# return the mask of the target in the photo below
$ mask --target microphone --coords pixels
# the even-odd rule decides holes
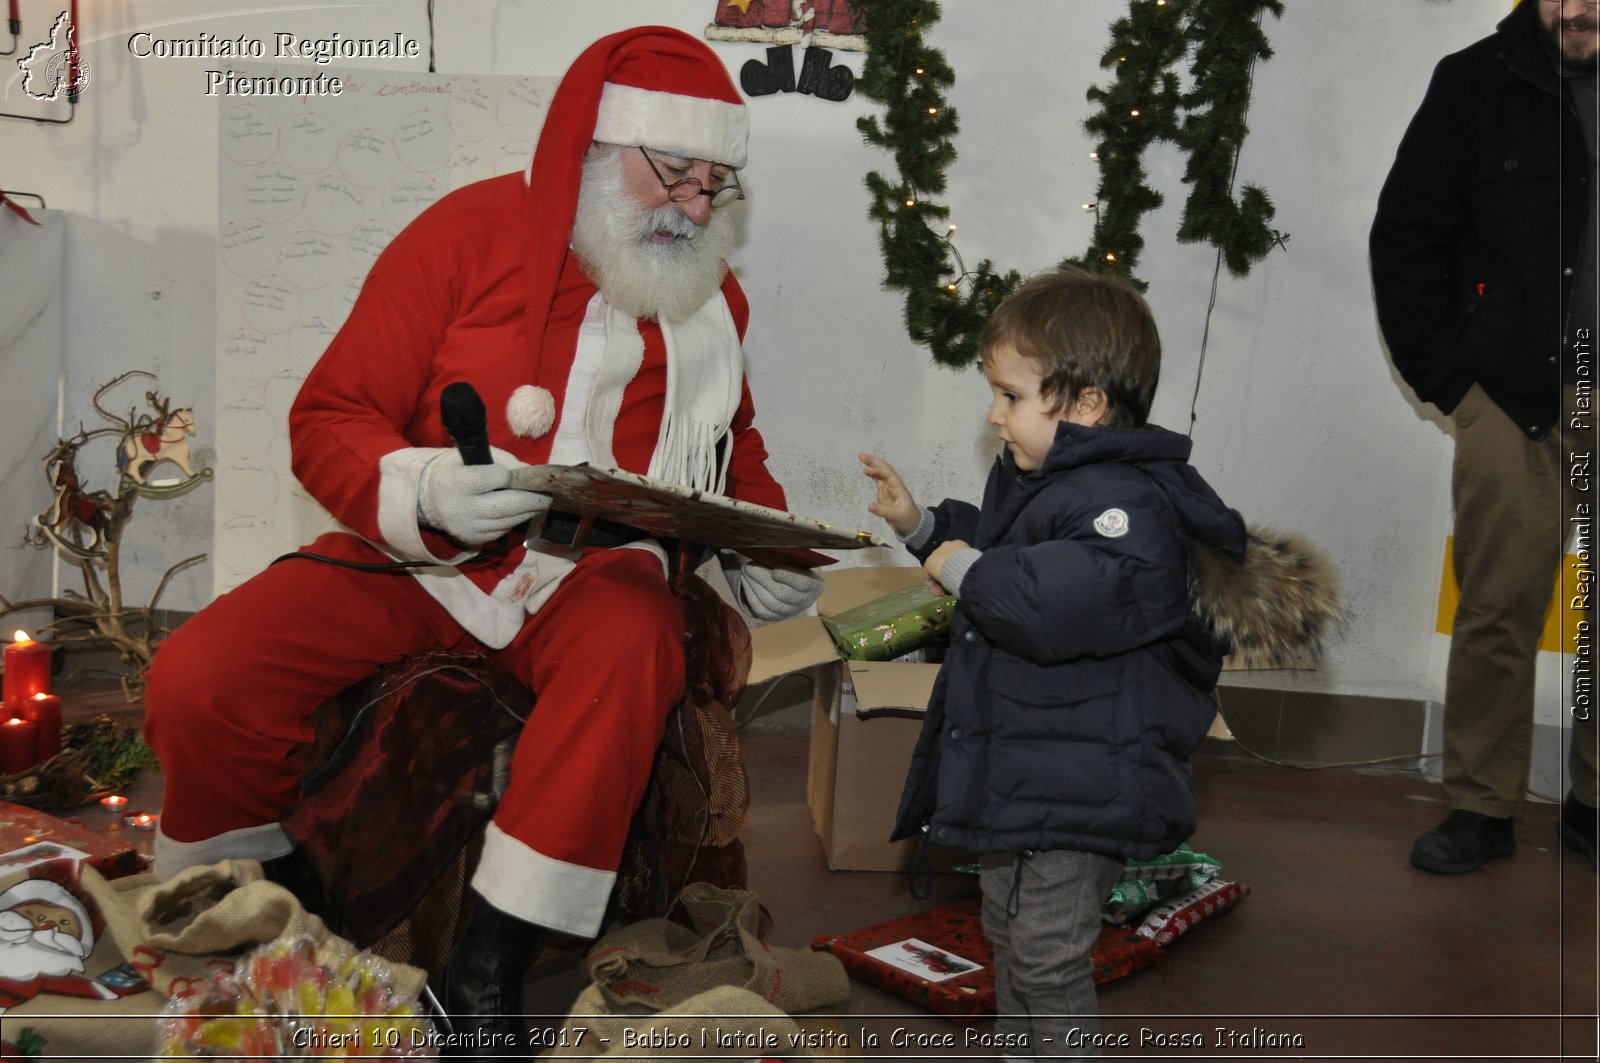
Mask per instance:
[[[440,415],[444,427],[456,445],[465,465],[487,465],[493,462],[487,435],[487,414],[483,401],[472,385],[462,380],[447,385],[440,395]]]

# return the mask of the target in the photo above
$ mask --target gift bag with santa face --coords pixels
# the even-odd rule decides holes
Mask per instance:
[[[139,974],[128,965],[92,897],[82,887],[76,860],[42,862],[0,878],[0,1027],[0,1058],[25,1060],[85,1057],[113,1058],[125,1051],[131,1059],[147,1055],[149,1036],[143,1027],[163,1002]]]

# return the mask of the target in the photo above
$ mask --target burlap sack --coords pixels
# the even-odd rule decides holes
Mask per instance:
[[[600,939],[588,955],[587,973],[607,1006],[602,1011],[624,1013],[634,1008],[661,1012],[708,990],[728,986],[743,988],[788,1014],[838,1004],[848,996],[848,979],[840,962],[829,954],[803,949],[769,948],[758,936],[760,911],[756,896],[746,890],[722,889],[706,883],[692,883],[683,889],[682,902],[690,925],[663,919],[649,919],[619,928]]]
[[[149,873],[107,882],[87,868],[83,875],[85,887],[100,905],[109,931],[135,968],[165,997],[190,992],[219,969],[219,959],[290,934],[320,939],[329,933],[319,918],[308,913],[290,891],[264,879],[259,862],[251,860],[234,860],[189,868],[163,883]]]
[[[108,881],[91,868],[67,864],[36,869],[0,884],[7,889],[25,878],[48,878],[67,887],[89,915],[88,931],[94,933],[93,950],[72,978],[35,983],[0,982],[0,1006],[24,993],[32,995],[4,1012],[3,1053],[14,1056],[59,1059],[148,1059],[156,1050],[157,1016],[169,997],[195,991],[215,974],[232,970],[233,960],[244,951],[287,935],[323,938],[329,935],[321,920],[306,912],[290,892],[263,879],[259,863],[246,860],[192,868],[162,884],[149,873]],[[390,980],[397,994],[412,999],[423,989],[426,973],[414,967],[389,963]],[[0,940],[7,926],[0,921]]]
[[[562,1030],[552,1036],[553,1047],[545,1054],[545,1058],[574,1057],[646,1061],[678,1059],[683,1057],[708,1058],[808,1060],[818,1057],[817,1047],[828,1045],[832,1039],[814,1030],[806,1030],[778,1008],[746,989],[725,985],[706,990],[658,1013],[637,1009],[635,1016],[609,1013],[610,1000],[600,987],[592,985],[580,995]]]
[[[107,882],[89,869],[84,872],[85,887],[99,902],[109,930],[130,960],[159,993],[170,996],[188,992],[226,963],[226,958],[282,937],[326,938],[330,934],[320,918],[306,911],[297,898],[285,888],[265,880],[260,864],[253,860],[232,860],[188,868],[164,883],[149,874]],[[391,961],[391,981],[398,995],[411,998],[420,993],[426,981],[426,971]]]
[[[76,861],[63,859],[0,878],[0,1059],[48,1059],[52,1060],[148,1058],[155,1048],[155,1015],[165,1002],[128,963],[82,878],[96,873],[81,869]],[[56,938],[56,947],[76,948],[80,960],[69,964],[45,952],[23,929],[27,917],[37,916],[41,901],[57,916],[68,912],[77,917],[56,929],[77,942]]]

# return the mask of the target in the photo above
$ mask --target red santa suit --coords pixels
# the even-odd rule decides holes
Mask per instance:
[[[668,478],[781,509],[785,495],[768,472],[739,353],[748,307],[733,277],[685,322],[667,323],[627,318],[606,304],[568,247],[582,153],[592,138],[740,165],[744,162],[745,110],[725,75],[708,100],[699,87],[668,85],[673,46],[700,63],[705,45],[663,29],[648,70],[620,63],[603,40],[578,59],[558,90],[530,172],[480,182],[446,196],[399,234],[375,264],[345,325],[306,381],[290,415],[294,472],[342,527],[317,539],[310,552],[362,563],[401,559],[440,562],[405,572],[370,572],[301,559],[281,562],[218,600],[169,636],[147,676],[147,737],[162,762],[168,789],[155,852],[160,875],[235,855],[270,859],[291,849],[277,821],[299,796],[298,747],[310,739],[309,713],[386,662],[431,648],[485,651],[529,683],[539,701],[519,740],[473,885],[494,907],[532,923],[584,936],[597,932],[629,822],[645,786],[667,712],[683,688],[682,616],[655,543],[586,552],[576,564],[517,544],[483,562],[417,521],[420,471],[453,445],[439,415],[439,393],[454,380],[471,383],[487,405],[489,438],[499,464],[588,461]]]

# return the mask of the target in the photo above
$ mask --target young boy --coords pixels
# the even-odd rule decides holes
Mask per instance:
[[[996,950],[997,1027],[1006,1058],[1097,1058],[1098,1018],[1089,956],[1101,926],[1100,910],[1126,858],[1148,859],[1170,851],[1190,835],[1196,818],[1187,757],[1205,734],[1216,710],[1211,698],[1223,654],[1190,612],[1187,550],[1196,539],[1242,561],[1246,538],[1243,522],[1186,463],[1190,440],[1145,422],[1159,373],[1160,343],[1148,306],[1133,289],[1111,277],[1064,269],[1033,279],[996,309],[981,334],[982,367],[993,396],[988,418],[1006,447],[989,474],[981,508],[954,499],[921,511],[892,467],[874,455],[859,455],[878,497],[868,508],[901,535],[933,581],[958,598],[948,651],[916,747],[893,838],[919,835],[980,854],[984,931]]]

